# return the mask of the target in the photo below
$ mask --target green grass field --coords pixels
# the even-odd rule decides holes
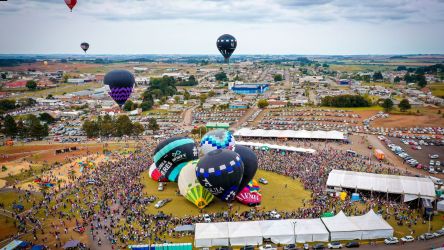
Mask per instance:
[[[440,84],[436,83],[437,84],[430,84],[426,86],[429,87],[433,95],[435,96],[444,98],[444,84]]]
[[[302,199],[306,200],[310,199],[310,192],[304,189],[300,182],[289,177],[283,176],[270,172],[259,170],[256,175],[256,179],[263,177],[269,181],[268,185],[261,184],[262,202],[260,207],[265,210],[277,209],[281,211],[291,211],[296,209],[302,207]],[[177,194],[178,188],[176,183],[168,183],[164,191],[157,191],[158,183],[151,180],[146,172],[142,174],[141,182],[145,187],[143,191],[148,195],[152,195],[156,196],[160,199],[172,198],[172,201],[168,203],[163,207],[159,209],[154,208],[154,204],[147,207],[147,212],[151,213],[155,213],[162,211],[167,214],[173,214],[178,216],[195,215],[199,215],[199,209],[193,204],[180,195]],[[228,209],[227,204],[215,198],[211,204],[204,209],[204,212],[210,213],[224,211]],[[235,202],[233,205],[233,211],[241,212],[250,210],[250,207]]]
[[[92,89],[99,88],[104,85],[96,82],[88,82],[90,83],[80,84],[81,85],[64,83],[57,87],[48,89],[33,91],[29,91],[23,92],[15,97],[16,99],[23,98],[31,97],[36,98],[40,97],[41,98],[45,98],[50,94],[54,96],[58,95],[62,95],[66,93],[74,92],[88,89]]]

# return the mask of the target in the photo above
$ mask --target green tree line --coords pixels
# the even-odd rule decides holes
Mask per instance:
[[[143,133],[144,129],[143,125],[137,122],[132,123],[128,116],[124,115],[118,116],[116,119],[108,115],[103,116],[99,116],[96,120],[87,120],[83,122],[82,129],[86,134],[88,138],[101,136],[108,137],[114,136],[119,137],[126,135],[130,136],[133,135],[139,135]]]
[[[13,116],[9,115],[5,116],[3,127],[3,133],[7,136],[23,138],[31,138],[40,139],[44,137],[48,136],[49,130],[47,122],[43,123],[41,120],[46,119],[50,119],[45,115],[44,115],[43,119],[38,119],[34,114],[30,114],[16,120]]]
[[[321,105],[323,106],[336,107],[367,107],[371,106],[371,101],[367,99],[360,95],[340,95],[336,96],[327,96],[323,98],[322,97]]]

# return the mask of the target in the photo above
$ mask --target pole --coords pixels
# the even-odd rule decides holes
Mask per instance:
[[[293,223],[293,227],[294,237],[294,244],[296,247],[296,238],[295,229],[297,222],[295,221],[291,222]]]

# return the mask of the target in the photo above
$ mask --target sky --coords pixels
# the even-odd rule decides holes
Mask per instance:
[[[220,35],[227,33],[235,36],[238,42],[235,54],[287,54],[310,55],[402,54],[419,54],[444,53],[444,0],[79,0],[71,13],[63,0],[9,0],[0,2],[0,54],[37,54],[82,53],[80,43],[86,41],[91,45],[88,53],[95,54],[217,54],[216,41]]]

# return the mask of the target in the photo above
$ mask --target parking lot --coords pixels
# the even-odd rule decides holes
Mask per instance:
[[[444,146],[440,146],[420,145],[420,149],[412,149],[418,147],[415,145],[411,145],[409,144],[407,145],[402,142],[401,143],[401,138],[396,138],[390,137],[391,142],[402,148],[404,151],[414,159],[418,160],[417,161],[428,169],[430,165],[430,156],[435,154],[439,155],[439,158],[435,159],[432,160],[436,161],[434,162],[439,161],[441,166],[441,174],[444,169],[444,162],[443,164],[444,158]],[[435,170],[439,170],[439,168],[437,169],[435,165]]]

